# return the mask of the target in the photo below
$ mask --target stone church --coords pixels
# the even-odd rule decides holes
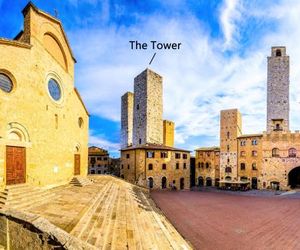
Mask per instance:
[[[79,94],[74,85],[74,69],[75,59],[60,21],[35,7],[31,2],[23,9],[24,23],[24,29],[12,40],[0,38],[0,111],[0,188],[12,184],[28,183],[40,186],[61,184],[69,181],[73,175],[87,175],[89,115]]]
[[[163,119],[163,109],[162,76],[149,69],[147,69],[134,78],[134,93],[128,92],[123,95],[121,99],[121,166],[120,173],[122,178],[133,183],[155,189],[167,189],[171,188],[184,189],[189,189],[190,185],[190,151],[181,149],[174,148],[174,122]]]
[[[286,53],[286,48],[281,46],[271,47],[271,54],[268,58],[267,81],[267,112],[266,131],[260,134],[253,134],[247,135],[242,133],[242,116],[237,109],[225,110],[221,110],[220,121],[220,147],[204,148],[200,148],[196,150],[196,183],[201,186],[225,186],[229,188],[243,187],[247,187],[255,189],[275,189],[288,190],[292,188],[300,187],[300,134],[298,130],[294,132],[290,131],[289,124],[289,57]]]

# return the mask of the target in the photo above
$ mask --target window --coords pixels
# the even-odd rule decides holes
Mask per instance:
[[[227,164],[231,163],[230,162],[229,156],[227,159]]]
[[[161,152],[161,158],[168,158],[168,152]]]
[[[147,151],[147,158],[154,158],[155,157],[155,153],[152,151]]]
[[[206,165],[206,168],[209,168],[210,166],[210,165],[207,161],[205,165]]]
[[[202,168],[204,168],[204,162],[202,162],[201,165]]]
[[[257,151],[255,150],[252,151],[252,156],[256,157],[257,155]]]
[[[245,157],[246,156],[245,151],[241,151],[240,154],[241,157]]]
[[[53,100],[58,101],[61,99],[61,89],[59,85],[55,79],[51,78],[48,83],[48,89],[49,93]]]
[[[183,154],[183,159],[187,159],[187,154]]]
[[[240,143],[240,146],[245,146],[246,145],[246,141],[244,140],[243,139]]]
[[[252,163],[252,170],[257,170],[257,168],[256,163]]]
[[[276,51],[276,57],[280,57],[282,54],[281,55],[281,51],[282,50],[278,49]]]
[[[149,164],[148,166],[148,170],[153,170],[153,164]]]
[[[186,163],[183,163],[183,168],[186,169]]]
[[[230,132],[227,132],[227,139],[231,138],[230,137]]]
[[[126,158],[129,159],[130,158],[130,154],[126,154]]]
[[[273,148],[272,151],[272,157],[279,157],[279,149],[277,148]]]
[[[230,149],[230,146],[228,144],[227,146],[227,151],[231,150]]]
[[[128,169],[130,169],[130,165],[128,165]]]
[[[289,157],[296,157],[297,153],[297,150],[294,148],[290,148],[288,151]]]
[[[97,157],[97,161],[100,161],[101,159],[101,157]]]
[[[106,157],[105,156],[103,160],[106,161],[107,161],[108,158]]]
[[[275,131],[279,131],[282,130],[280,126],[281,125],[277,123],[275,127]]]
[[[256,139],[253,139],[252,141],[252,145],[257,145],[258,143]]]
[[[84,118],[80,117],[78,119],[78,124],[79,128],[82,128],[83,126],[83,122],[84,124],[83,119]]]
[[[141,139],[139,139],[139,144],[141,144]]]
[[[179,169],[179,163],[176,163],[176,169]]]
[[[91,170],[91,174],[95,174],[95,170]]]
[[[232,172],[231,167],[226,167],[225,170],[226,173],[231,173]]]
[[[11,92],[13,88],[13,84],[10,78],[6,75],[2,73],[0,73],[0,89],[5,92],[8,93],[10,93]]]
[[[245,163],[241,163],[240,166],[240,170],[245,170],[246,166]]]
[[[123,163],[121,166],[121,169],[123,169]]]
[[[166,164],[164,164],[166,163],[162,164],[162,169],[165,170],[166,170]]]
[[[139,104],[137,104],[136,109],[139,110]]]
[[[95,157],[91,157],[90,162],[92,163],[90,164],[95,164],[96,160],[96,158]]]
[[[180,159],[181,157],[180,153],[175,153],[175,159]]]

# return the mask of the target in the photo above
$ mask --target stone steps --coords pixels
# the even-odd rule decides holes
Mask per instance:
[[[69,184],[76,186],[82,187],[84,186],[93,184],[93,183],[89,178],[80,176],[74,176],[70,182]]]
[[[11,186],[7,186],[4,191],[0,193],[0,207],[8,207],[16,209],[21,209],[25,210],[29,208],[34,205],[35,206],[42,204],[50,200],[57,195],[51,190],[53,189],[47,189],[31,186],[28,184],[20,184],[20,186],[18,185]]]
[[[190,247],[176,230],[167,220],[159,209],[151,199],[146,191],[138,187],[118,179],[112,177],[112,181],[107,182],[101,188],[97,197],[89,209],[70,233],[83,241],[94,246],[98,249],[190,249]],[[98,178],[97,183],[101,183]]]

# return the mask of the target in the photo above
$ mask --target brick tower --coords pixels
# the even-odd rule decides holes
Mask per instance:
[[[121,98],[121,148],[125,148],[132,145],[133,131],[133,114],[134,98],[134,94],[130,92],[126,92]]]
[[[230,177],[233,181],[237,176],[237,161],[238,157],[237,152],[238,149],[237,144],[237,137],[242,134],[242,120],[240,112],[236,109],[231,109],[227,110],[222,110],[220,117],[220,175],[221,179],[225,179],[225,177]]]
[[[289,56],[286,55],[286,47],[271,47],[271,55],[268,59],[268,64],[267,87],[267,132],[276,131],[289,131]]]
[[[162,77],[156,73],[148,69],[146,69],[134,79],[134,100],[133,123],[133,146],[149,143],[158,144],[163,144],[163,122],[162,118],[163,112],[162,81]]]

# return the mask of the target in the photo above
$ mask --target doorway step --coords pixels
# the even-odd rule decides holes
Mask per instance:
[[[75,186],[82,187],[84,186],[93,184],[93,183],[89,178],[80,176],[74,176],[70,182],[70,184]]]

